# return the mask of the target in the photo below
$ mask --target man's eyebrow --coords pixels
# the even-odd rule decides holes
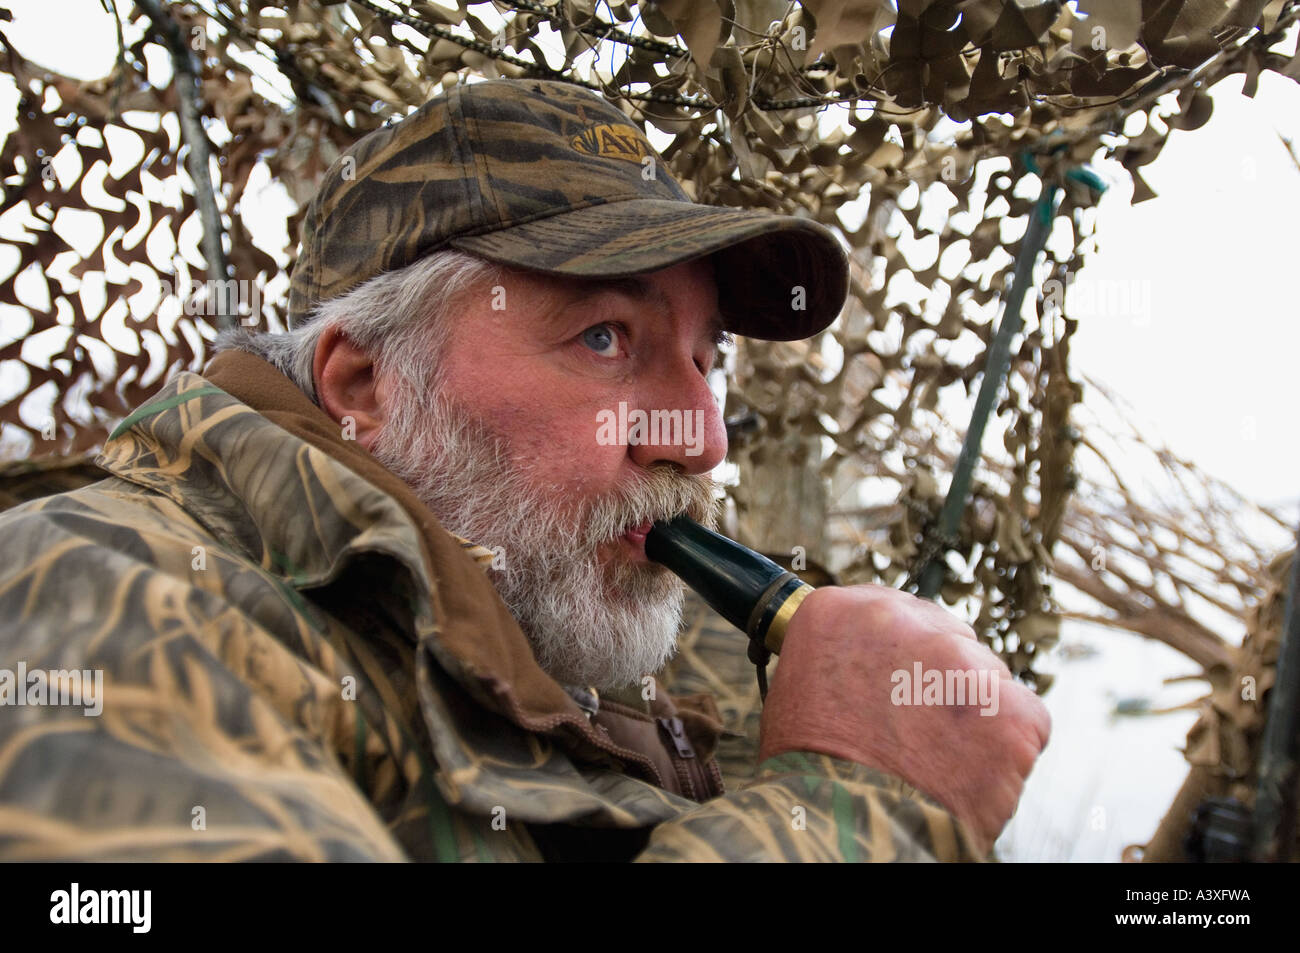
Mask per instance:
[[[576,286],[569,297],[569,304],[577,304],[603,294],[619,294],[648,303],[660,311],[667,311],[670,305],[666,296],[642,277],[636,276],[585,280]],[[725,329],[721,311],[714,313],[705,332],[707,339],[715,345],[729,343],[729,336]]]

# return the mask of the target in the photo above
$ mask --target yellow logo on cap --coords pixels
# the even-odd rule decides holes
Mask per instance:
[[[585,154],[606,158],[614,158],[637,162],[651,153],[639,130],[630,125],[605,123],[590,127],[571,139],[571,145],[574,150]]]

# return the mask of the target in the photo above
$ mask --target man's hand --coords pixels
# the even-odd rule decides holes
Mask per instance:
[[[873,767],[901,778],[939,801],[968,826],[987,851],[1014,812],[1027,776],[1049,737],[1050,719],[1045,707],[1029,689],[1014,680],[1004,663],[976,639],[974,631],[940,607],[897,590],[876,586],[825,587],[810,594],[792,617],[762,715],[760,761],[787,751],[814,751]],[[983,670],[978,679],[995,693],[996,707],[969,696],[958,706],[945,687],[940,704],[915,704],[912,685],[918,661],[923,672],[940,672],[947,687],[960,671]]]

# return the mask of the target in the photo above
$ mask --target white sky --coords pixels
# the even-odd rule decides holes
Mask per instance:
[[[1081,279],[1148,282],[1150,311],[1148,319],[1085,317],[1073,340],[1072,367],[1099,379],[1123,395],[1180,455],[1193,460],[1246,495],[1266,504],[1300,500],[1300,388],[1296,387],[1300,356],[1300,245],[1295,229],[1300,219],[1300,173],[1278,135],[1288,138],[1300,154],[1300,83],[1266,72],[1253,101],[1240,95],[1242,76],[1231,77],[1215,87],[1213,118],[1198,131],[1174,131],[1161,156],[1142,173],[1158,197],[1133,207],[1131,184],[1123,180],[1102,198],[1096,226],[1100,249],[1081,273]]]
[[[1251,498],[1267,504],[1300,501],[1300,427],[1295,418],[1300,332],[1296,287],[1300,261],[1294,227],[1300,219],[1300,174],[1278,135],[1291,139],[1300,153],[1300,85],[1266,71],[1253,101],[1239,95],[1241,77],[1227,80],[1214,90],[1215,110],[1210,122],[1194,133],[1174,132],[1158,160],[1143,170],[1158,198],[1137,206],[1130,205],[1131,187],[1119,169],[1101,170],[1117,183],[1101,201],[1096,228],[1100,247],[1078,279],[1104,291],[1133,290],[1143,307],[1107,314],[1099,296],[1096,313],[1076,312],[1083,321],[1073,340],[1072,367],[1105,383],[1129,401],[1149,432]],[[15,19],[2,28],[25,57],[76,77],[106,76],[115,55],[114,26],[98,0],[18,0],[9,4]],[[0,104],[11,101],[11,86],[0,95]]]

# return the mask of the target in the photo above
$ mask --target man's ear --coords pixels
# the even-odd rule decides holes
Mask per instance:
[[[319,405],[342,427],[344,440],[354,439],[369,451],[384,422],[383,384],[379,381],[373,358],[335,326],[329,326],[320,336],[314,354],[313,373]]]

